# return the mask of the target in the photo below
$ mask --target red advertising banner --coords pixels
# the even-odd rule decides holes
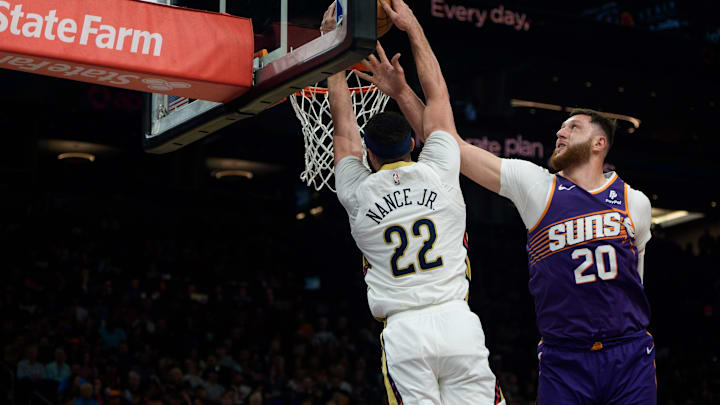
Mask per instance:
[[[163,93],[177,96],[221,102],[230,101],[248,90],[252,85],[252,57],[254,46],[251,20],[228,15],[180,8],[133,0],[0,0],[0,68],[9,69],[147,92]]]

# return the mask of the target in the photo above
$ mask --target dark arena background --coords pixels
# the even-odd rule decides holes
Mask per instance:
[[[166,156],[147,154],[142,151],[142,93],[4,70],[0,71],[1,105],[0,212],[2,349],[1,404],[86,404],[90,396],[104,404],[222,404],[373,405],[387,402],[380,372],[380,324],[372,318],[367,307],[360,254],[350,235],[347,215],[332,192],[314,192],[299,181],[304,155],[300,126],[287,102]],[[654,210],[653,237],[647,248],[644,282],[653,313],[649,330],[655,336],[659,403],[666,405],[720,404],[720,191],[720,7],[716,1],[550,1],[420,0],[409,3],[424,27],[445,73],[460,136],[501,156],[528,159],[546,166],[567,107],[583,106],[639,119],[639,127],[621,119],[608,167],[650,197]],[[463,178],[473,274],[469,304],[482,320],[493,367],[509,404],[534,404],[537,381],[536,345],[539,339],[528,283],[525,229],[512,203]],[[406,35],[394,28],[381,41],[389,53],[399,52],[410,83],[420,91]],[[315,0],[292,0],[318,26],[326,3]],[[222,176],[223,163],[241,162],[250,174]],[[59,159],[60,154],[80,150],[91,153],[95,160]],[[482,22],[457,12],[459,5],[486,15]],[[58,374],[50,365],[60,359],[69,366],[69,375]]]

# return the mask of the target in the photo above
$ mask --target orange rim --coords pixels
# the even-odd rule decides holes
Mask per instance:
[[[369,71],[364,65],[362,62],[358,62],[358,63],[354,65],[347,69],[345,70],[356,70],[365,72]]]
[[[328,91],[328,89],[324,87],[313,87],[311,86],[297,92],[294,94],[297,96],[311,97],[315,94],[326,94]],[[355,87],[349,88],[350,94],[373,92],[378,90],[375,85],[370,85],[369,86]]]

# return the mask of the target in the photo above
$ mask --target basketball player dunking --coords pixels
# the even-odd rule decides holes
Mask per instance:
[[[642,192],[633,189],[613,172],[603,173],[604,159],[613,143],[616,122],[593,110],[581,109],[572,112],[557,133],[556,148],[550,161],[557,174],[527,161],[500,158],[482,149],[466,143],[451,130],[461,148],[461,172],[485,188],[513,200],[528,230],[529,286],[535,301],[537,324],[543,338],[538,348],[539,367],[538,404],[656,404],[656,385],[653,339],[646,330],[650,312],[642,282],[645,244],[650,240],[650,202]],[[391,63],[370,58],[366,63],[374,76],[365,76],[398,102],[400,108],[413,125],[422,127],[425,122],[417,119],[425,107],[408,86],[396,54]],[[415,53],[416,62],[420,67],[432,54]],[[406,8],[402,0],[393,0],[393,8]],[[391,10],[390,18],[399,18]]]
[[[328,78],[329,98],[334,128],[333,140],[337,197],[348,212],[352,235],[363,254],[368,303],[374,316],[385,320],[385,327],[380,337],[383,349],[382,368],[389,404],[468,404],[505,404],[499,385],[489,366],[484,334],[479,318],[470,310],[466,301],[469,287],[470,269],[465,242],[465,205],[459,184],[460,150],[452,134],[455,130],[447,90],[436,60],[432,58],[418,68],[428,104],[420,113],[426,144],[417,162],[412,162],[410,156],[414,143],[410,126],[405,118],[395,113],[379,113],[366,123],[364,136],[372,170],[363,166],[361,137],[354,114],[344,71]],[[429,46],[419,25],[395,19],[396,27],[407,31],[418,52],[429,52]],[[327,32],[335,27],[334,3],[325,14],[322,30]],[[406,7],[405,18],[413,17]]]

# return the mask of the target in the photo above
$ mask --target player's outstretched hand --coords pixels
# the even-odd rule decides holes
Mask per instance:
[[[419,26],[419,23],[414,14],[407,4],[402,0],[392,0],[392,6],[384,1],[379,2],[392,21],[397,28],[403,31],[407,31],[414,27]]]
[[[408,87],[405,77],[403,69],[399,62],[400,53],[395,54],[391,60],[388,59],[384,50],[379,41],[377,43],[377,52],[379,59],[372,54],[368,58],[363,60],[363,64],[372,74],[372,76],[360,71],[356,72],[358,76],[376,85],[380,91],[395,99]]]
[[[332,31],[336,28],[337,24],[336,6],[336,2],[334,0],[325,12],[323,16],[321,27],[321,33],[325,34]]]

